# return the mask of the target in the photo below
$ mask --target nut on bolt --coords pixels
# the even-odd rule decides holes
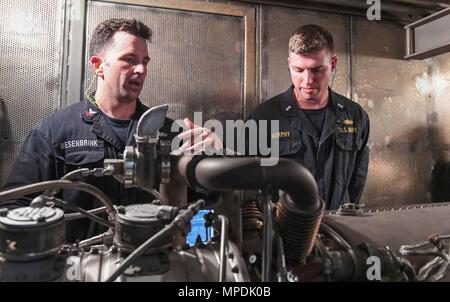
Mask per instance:
[[[6,208],[0,208],[0,216],[3,217],[5,217],[8,213],[10,211]]]
[[[121,214],[125,214],[126,212],[125,207],[123,206],[118,206],[117,208],[117,212]]]

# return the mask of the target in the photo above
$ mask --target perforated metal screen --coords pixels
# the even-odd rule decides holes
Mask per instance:
[[[134,18],[149,26],[153,32],[152,42],[149,46],[149,53],[151,60],[148,67],[148,75],[139,99],[149,107],[166,103],[170,105],[169,116],[174,119],[189,117],[193,118],[193,112],[203,112],[203,122],[207,119],[216,119],[222,121],[229,119],[241,118],[243,110],[244,50],[244,18],[206,13],[199,13],[176,10],[118,4],[103,3],[90,0],[88,4],[87,17],[87,46],[92,32],[98,23],[109,18]],[[86,55],[86,70],[84,88],[89,87],[93,74],[88,65],[88,59]]]
[[[370,22],[364,18],[272,6],[262,6],[261,33],[261,95],[262,101],[286,90],[291,81],[287,67],[288,43],[289,37],[297,26],[310,23],[319,24],[329,29],[333,35],[338,59],[337,72],[333,89],[347,97],[352,90],[352,99],[360,104],[367,112],[371,122],[370,142],[371,152],[368,177],[362,199],[368,206],[383,206],[395,204],[417,203],[430,201],[430,176],[433,165],[428,145],[429,131],[427,124],[427,101],[417,88],[427,75],[427,68],[423,61],[403,61],[404,48],[403,29],[400,25],[389,22]]]
[[[59,52],[63,10],[62,1],[50,0],[29,1],[25,0],[0,0],[0,11],[0,185],[3,183],[21,145],[32,127],[58,107],[57,95],[58,85]]]
[[[404,49],[403,28],[393,23],[376,24],[363,19],[355,19],[353,25],[353,99],[365,108],[371,120],[371,130],[370,137],[371,153],[368,178],[363,196],[363,200],[373,207],[387,205],[413,203],[421,203],[430,201],[430,176],[433,163],[428,145],[429,130],[427,123],[427,100],[417,88],[417,79],[426,74],[426,67],[423,61],[407,61],[403,60]],[[375,40],[374,37],[383,37]]]

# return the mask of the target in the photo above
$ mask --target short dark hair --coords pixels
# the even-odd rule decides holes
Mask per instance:
[[[113,18],[104,21],[98,24],[94,30],[90,40],[89,49],[89,55],[92,56],[99,54],[105,47],[111,44],[113,35],[117,32],[120,31],[126,32],[149,41],[151,42],[152,31],[143,23],[134,19],[121,19]]]
[[[334,49],[333,38],[330,32],[325,28],[321,26],[314,24],[309,24],[298,27],[291,36],[289,42],[289,53],[293,52],[294,53],[300,55],[304,55],[319,51],[323,49],[328,49],[332,53]]]

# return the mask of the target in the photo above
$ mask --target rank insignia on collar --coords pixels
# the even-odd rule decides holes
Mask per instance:
[[[97,114],[98,112],[92,109],[92,108],[88,108],[90,109],[84,112],[84,116],[87,118],[91,118]]]
[[[346,125],[353,125],[354,121],[353,123],[353,120],[348,119],[344,119],[343,124]]]

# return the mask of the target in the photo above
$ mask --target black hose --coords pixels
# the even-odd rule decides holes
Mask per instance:
[[[306,211],[315,211],[321,208],[321,203],[319,199],[317,186],[314,178],[309,171],[300,164],[294,161],[288,159],[280,158],[277,164],[273,166],[261,166],[261,158],[253,157],[238,157],[220,158],[216,157],[206,158],[194,158],[187,164],[186,177],[189,185],[194,188],[198,188],[208,191],[235,190],[240,189],[257,189],[262,188],[266,185],[272,185],[272,186],[286,191],[295,203],[297,208]]]
[[[304,262],[314,247],[315,239],[319,229],[324,208],[324,203],[319,198],[317,186],[314,178],[310,172],[300,164],[290,159],[280,158],[275,166],[262,166],[262,158],[252,157],[230,157],[226,158],[194,156],[185,167],[186,180],[191,187],[206,191],[214,191],[244,189],[261,189],[269,185],[275,188],[281,189],[287,193],[281,201],[281,205],[278,209],[275,222],[282,238],[286,254],[286,262],[290,265],[297,265]],[[271,259],[270,248],[265,245],[263,255],[265,265]],[[268,281],[269,267],[263,266],[263,281]],[[269,237],[270,223],[266,218],[265,225],[265,234]],[[265,243],[271,245],[271,241],[266,238]],[[264,212],[269,211],[271,207],[267,207]]]

